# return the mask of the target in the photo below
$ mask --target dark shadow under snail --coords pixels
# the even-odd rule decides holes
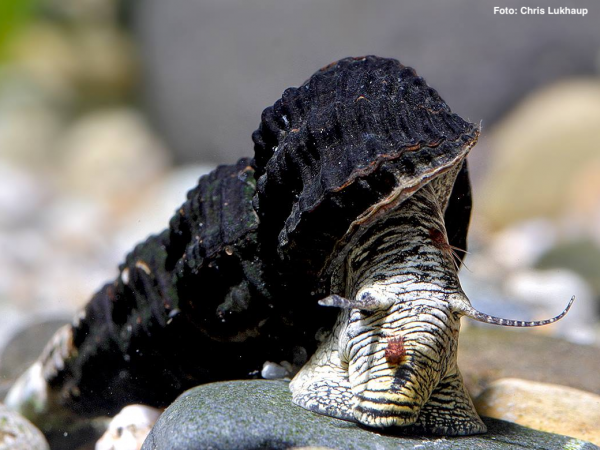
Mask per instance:
[[[402,426],[409,432],[462,436],[486,431],[473,406],[455,362],[461,316],[493,324],[523,327],[545,325],[564,317],[573,300],[558,317],[536,323],[496,318],[474,310],[461,288],[457,274],[465,247],[471,208],[471,196],[466,157],[479,135],[479,128],[455,115],[432,87],[396,60],[371,56],[341,60],[318,71],[303,86],[287,89],[280,100],[264,111],[259,129],[254,133],[255,157],[222,167],[201,178],[165,231],[136,246],[120,267],[120,276],[97,293],[69,327],[60,330],[33,367],[15,384],[6,403],[23,412],[48,433],[70,420],[112,414],[130,402],[166,406],[182,391],[199,383],[255,377],[265,361],[297,361],[303,350],[311,357],[290,384],[294,402],[312,411],[377,427]],[[323,329],[331,331],[321,344],[318,337]]]

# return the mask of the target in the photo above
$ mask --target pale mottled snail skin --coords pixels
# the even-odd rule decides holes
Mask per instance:
[[[280,100],[264,111],[260,126],[254,134],[255,158],[220,167],[201,179],[171,221],[168,229],[137,246],[120,268],[122,275],[99,291],[72,324],[56,336],[33,367],[14,387],[7,401],[15,408],[29,411],[29,417],[51,432],[54,418],[63,424],[76,418],[114,413],[130,402],[164,407],[189,386],[220,380],[250,378],[259,373],[264,361],[292,361],[294,350],[302,346],[310,356],[317,349],[316,331],[322,328],[334,330],[291,384],[294,401],[307,409],[376,427],[403,426],[406,430],[436,434],[470,434],[485,431],[465,391],[455,362],[460,315],[503,325],[526,326],[542,324],[493,319],[472,309],[460,288],[456,273],[460,263],[447,248],[465,248],[471,206],[470,187],[465,157],[476,141],[480,130],[451,112],[442,98],[411,70],[394,60],[370,56],[343,59],[318,71],[303,86],[286,90]],[[336,324],[336,310],[318,305],[343,307]]]

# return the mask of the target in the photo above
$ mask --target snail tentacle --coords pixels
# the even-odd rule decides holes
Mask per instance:
[[[501,326],[520,327],[534,327],[547,325],[556,322],[564,317],[570,309],[576,297],[572,296],[566,308],[558,315],[550,319],[538,321],[523,321],[501,318],[489,315],[481,312],[472,307],[466,300],[450,302],[454,311],[477,321]]]
[[[357,297],[354,300],[342,297],[336,294],[333,294],[317,302],[322,306],[337,307],[343,309],[357,309],[365,311],[375,311],[387,309],[393,304],[393,300],[389,298],[381,299],[382,298],[377,298],[367,293]]]

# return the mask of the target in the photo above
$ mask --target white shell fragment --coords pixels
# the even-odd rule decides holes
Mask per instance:
[[[129,405],[122,409],[111,421],[106,432],[96,443],[95,450],[138,450],[142,448],[143,443],[154,424],[158,419],[162,411],[155,408],[143,405]]]

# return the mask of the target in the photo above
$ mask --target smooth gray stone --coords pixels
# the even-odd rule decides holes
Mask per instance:
[[[144,443],[142,450],[190,450],[211,449],[216,450],[287,449],[291,447],[316,446],[347,450],[426,449],[444,450],[473,448],[498,450],[533,449],[575,449],[584,450],[599,449],[594,445],[574,438],[541,432],[503,421],[485,418],[489,431],[486,435],[453,438],[443,437],[413,437],[385,435],[373,430],[362,428],[353,423],[315,414],[292,404],[287,382],[279,381],[251,380],[223,382],[201,385],[182,394],[162,415]]]

